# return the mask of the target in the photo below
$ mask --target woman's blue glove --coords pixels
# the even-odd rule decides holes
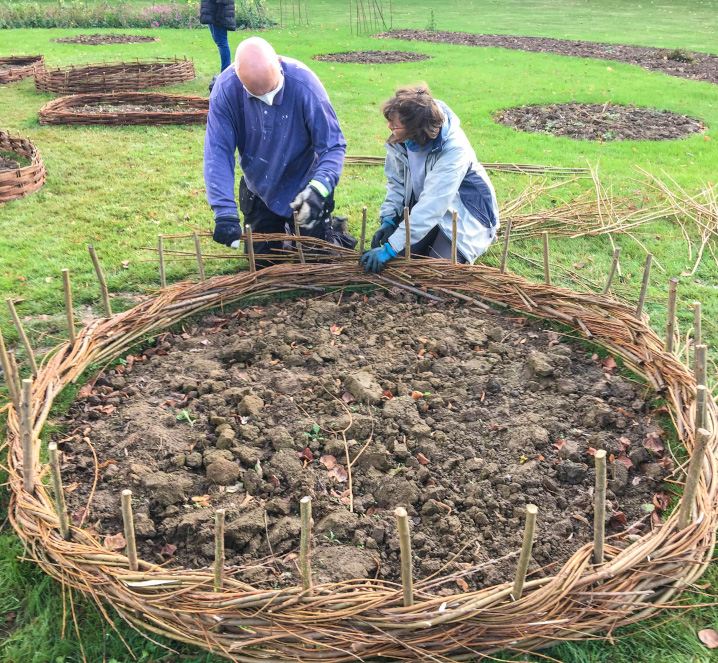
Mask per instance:
[[[384,218],[378,231],[373,236],[371,243],[371,248],[374,249],[387,242],[389,238],[394,232],[396,230],[397,226],[391,218]]]
[[[378,273],[384,269],[386,263],[397,255],[397,254],[388,243],[383,246],[371,249],[361,257],[360,263],[365,269],[368,272]]]

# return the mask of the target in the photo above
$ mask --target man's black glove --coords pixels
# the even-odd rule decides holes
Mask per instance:
[[[216,242],[232,248],[238,248],[242,233],[240,223],[240,219],[237,217],[224,216],[215,218],[215,228],[213,234],[213,240]]]
[[[326,216],[325,211],[325,200],[330,193],[323,184],[316,180],[312,180],[296,197],[289,206],[297,212],[297,220],[300,226],[310,230]]]
[[[397,228],[396,224],[392,219],[387,217],[382,219],[382,222],[378,231],[373,236],[371,242],[371,248],[373,249],[383,245],[388,242],[389,239],[393,234]]]

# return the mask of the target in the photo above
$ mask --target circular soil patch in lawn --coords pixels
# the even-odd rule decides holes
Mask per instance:
[[[83,34],[73,37],[53,39],[50,41],[58,43],[63,43],[89,45],[135,44],[136,43],[145,43],[158,41],[158,37],[150,36],[115,33],[109,34],[97,34]]]
[[[393,51],[379,51],[371,50],[369,51],[336,53],[323,55],[317,55],[313,59],[326,62],[350,63],[365,64],[388,64],[408,62],[416,62],[431,59],[431,56],[425,54],[413,52]]]
[[[498,111],[495,115],[495,121],[520,131],[550,134],[577,139],[608,141],[641,140],[671,140],[683,138],[706,130],[706,125],[694,118],[664,110],[605,104],[587,104],[572,102],[565,104],[537,105],[524,106]]]
[[[403,291],[372,295],[343,293],[209,314],[174,333],[163,333],[142,354],[123,357],[121,363],[81,390],[63,424],[69,433],[55,436],[65,454],[63,474],[71,518],[94,529],[111,549],[123,549],[120,497],[122,489],[132,488],[139,553],[145,561],[197,568],[212,565],[214,509],[227,509],[226,557],[237,578],[265,588],[298,584],[297,553],[300,536],[299,499],[312,495],[314,582],[376,577],[400,583],[399,548],[394,507],[405,506],[410,513],[416,582],[442,571],[424,590],[447,595],[514,579],[526,504],[538,504],[539,514],[530,572],[536,577],[554,573],[581,546],[593,540],[594,450],[606,449],[609,454],[607,528],[613,547],[622,548],[652,527],[651,521],[668,502],[660,484],[671,462],[663,457],[662,432],[641,396],[644,386],[615,374],[616,364],[525,318],[487,314],[456,304],[425,305]]]

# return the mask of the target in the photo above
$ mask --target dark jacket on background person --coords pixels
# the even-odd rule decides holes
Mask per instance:
[[[224,28],[231,31],[236,30],[235,9],[235,0],[201,0],[200,11],[200,24],[209,24]]]

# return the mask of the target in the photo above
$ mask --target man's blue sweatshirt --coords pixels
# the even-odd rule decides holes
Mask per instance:
[[[285,58],[280,62],[285,81],[270,106],[248,94],[232,67],[226,68],[218,78],[211,94],[205,139],[204,160],[204,176],[208,202],[216,216],[238,216],[235,194],[235,151],[239,152],[240,164],[247,186],[277,215],[288,217],[294,212],[289,205],[313,178],[319,180],[331,191],[335,188],[342,172],[346,143],[327,95],[317,76],[307,67],[296,60]]]

